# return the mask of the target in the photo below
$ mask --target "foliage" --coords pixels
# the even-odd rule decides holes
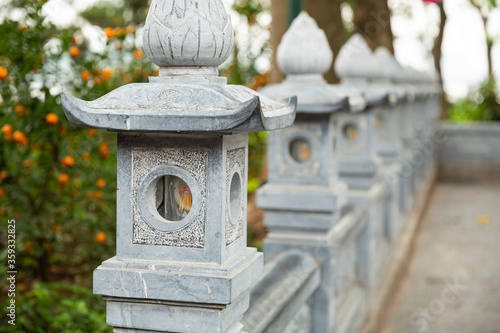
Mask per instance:
[[[145,23],[148,7],[148,1],[144,0],[128,0],[115,2],[114,7],[108,2],[100,2],[96,5],[87,9],[80,15],[91,23],[95,25],[104,27],[109,25],[114,26],[124,26],[132,24],[136,25]]]
[[[115,135],[104,131],[80,129],[70,124],[64,115],[60,102],[61,93],[66,92],[87,100],[93,100],[126,83],[146,81],[155,69],[136,45],[136,23],[144,19],[147,1],[121,2],[125,9],[121,12],[100,4],[84,12],[83,16],[92,22],[106,26],[101,35],[106,44],[104,52],[96,53],[89,49],[90,42],[78,27],[60,29],[48,22],[42,14],[43,0],[14,0],[4,10],[16,10],[21,19],[6,18],[0,25],[0,121],[2,128],[0,135],[0,214],[3,225],[10,218],[16,218],[18,264],[21,268],[19,279],[48,281],[63,280],[89,284],[91,271],[103,260],[113,255],[115,247],[116,149]],[[259,24],[259,16],[267,10],[268,2],[253,0],[240,0],[233,6],[248,29],[245,43],[238,43],[242,38],[236,38],[235,53],[223,72],[229,82],[257,88],[267,82],[267,73],[261,74],[256,67],[256,60],[269,49],[267,43],[249,51],[248,46],[255,36],[268,28]],[[261,182],[266,137],[264,133],[250,134],[249,190],[254,191]],[[237,47],[244,44],[247,57]],[[0,256],[1,261],[7,256],[4,251]],[[125,25],[113,27],[113,23]]]
[[[88,50],[88,42],[77,28],[61,30],[46,21],[41,13],[44,0],[25,0],[11,5],[25,15],[21,21],[6,19],[0,24],[0,92],[2,99],[0,118],[2,129],[0,136],[0,212],[3,224],[10,218],[16,218],[18,263],[21,279],[35,278],[45,281],[60,279],[89,280],[90,272],[102,261],[114,254],[116,171],[116,152],[115,135],[102,131],[79,129],[69,123],[64,115],[60,102],[60,92],[66,91],[84,99],[94,99],[127,82],[143,82],[154,69],[144,61],[142,51],[135,49],[135,26],[108,28],[105,52],[98,54]]]
[[[470,93],[467,98],[452,105],[450,111],[450,120],[457,121],[500,121],[500,99],[498,90],[495,82],[492,78],[483,82],[476,91]]]
[[[48,332],[55,333],[75,333],[79,332],[108,333],[112,333],[112,328],[106,325],[105,318],[105,301],[99,296],[93,295],[91,289],[84,288],[57,283],[53,283],[47,284],[37,283],[31,291],[23,292],[18,292],[16,296],[16,326],[7,325],[10,327],[5,332],[20,333],[44,333]],[[2,314],[2,318],[7,319],[6,313],[9,299],[7,299],[1,302]]]
[[[269,56],[270,52],[269,38],[265,38],[265,42],[253,50],[250,46],[258,44],[254,41],[263,35],[268,37],[269,31],[269,27],[260,23],[259,16],[269,14],[270,2],[261,0],[236,0],[231,9],[238,14],[246,31],[240,36],[237,28],[234,48],[232,57],[222,70],[221,75],[228,77],[228,83],[244,85],[256,90],[267,84],[270,72],[261,73],[256,65],[259,58]],[[249,133],[249,161],[248,190],[249,194],[253,193],[262,183],[266,177],[262,171],[265,167],[265,151],[267,140],[267,133]]]

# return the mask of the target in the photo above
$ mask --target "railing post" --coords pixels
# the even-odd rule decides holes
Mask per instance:
[[[404,145],[401,138],[401,134],[404,129],[401,125],[404,118],[404,109],[407,103],[413,100],[414,96],[412,91],[396,85],[394,85],[394,78],[401,74],[402,69],[387,49],[383,47],[380,47],[375,50],[373,68],[371,74],[372,76],[370,84],[378,88],[383,89],[389,93],[389,104],[387,110],[376,110],[376,139],[377,151],[382,161],[382,168],[392,190],[393,196],[393,208],[392,241],[396,244],[406,224],[409,210],[407,199],[410,194],[409,190],[412,172],[413,168],[409,165],[405,164]]]
[[[390,95],[386,90],[371,86],[367,83],[373,72],[375,57],[361,35],[354,35],[343,47],[339,53],[334,67],[341,80],[340,87],[344,87],[357,90],[365,96],[367,107],[360,112],[345,111],[336,114],[337,132],[337,139],[336,143],[340,178],[348,184],[349,188],[348,197],[353,204],[366,207],[368,214],[369,226],[365,241],[366,248],[363,263],[365,270],[365,279],[370,291],[370,308],[376,306],[378,288],[383,279],[392,256],[393,243],[391,238],[391,231],[394,220],[393,199],[392,192],[384,177],[382,162],[377,153],[376,136],[377,114],[386,114]]]
[[[319,29],[315,21],[303,11],[293,23],[282,39],[277,56],[279,66],[287,76],[283,83],[266,87],[262,92],[278,100],[293,94],[298,96],[297,119],[292,127],[270,133],[268,146],[269,180],[258,192],[257,203],[265,212],[264,222],[269,231],[263,247],[266,261],[289,249],[296,249],[310,253],[322,266],[322,283],[312,300],[313,318],[313,332],[356,332],[364,321],[367,311],[367,296],[366,285],[360,283],[363,268],[360,264],[365,256],[360,254],[365,248],[364,238],[367,230],[367,219],[363,208],[353,209],[347,206],[347,187],[338,177],[335,147],[338,137],[336,133],[335,114],[349,108],[349,95],[344,91],[328,85],[321,75],[330,68],[333,56],[324,32]],[[358,93],[358,100],[363,108],[364,102]]]
[[[160,67],[159,76],[150,78],[150,83],[126,85],[95,101],[87,102],[66,95],[62,95],[62,103],[69,120],[78,126],[109,129],[118,132],[117,255],[104,262],[94,271],[94,293],[103,295],[107,302],[107,322],[117,333],[162,332],[241,332],[242,326],[238,321],[249,306],[249,287],[262,272],[263,255],[246,246],[246,194],[248,159],[247,132],[267,130],[288,126],[294,121],[295,99],[279,102],[272,101],[245,87],[227,85],[225,78],[218,77],[217,67],[232,53],[233,37],[231,21],[219,0],[180,2],[172,0],[152,0],[144,32],[144,49],[149,58]]]

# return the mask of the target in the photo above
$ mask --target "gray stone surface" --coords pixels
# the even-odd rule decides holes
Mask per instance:
[[[190,304],[188,303],[180,304],[157,301],[147,302],[139,302],[129,298],[123,299],[111,297],[107,298],[107,323],[112,326],[128,329],[132,329],[138,327],[147,332],[151,331],[156,332],[187,332],[185,333],[214,332],[221,333],[226,332],[230,333],[231,326],[242,316],[248,306],[249,296],[247,292],[229,306],[225,307],[221,306],[206,307],[201,307],[195,303]]]
[[[207,84],[206,82],[196,83],[189,82],[192,78],[181,76],[165,80],[161,78],[149,83],[137,84],[131,84],[118,88],[97,100],[88,102],[63,94],[61,98],[62,104],[68,119],[76,125],[81,127],[102,128],[114,131],[150,131],[157,132],[172,131],[207,132],[211,131],[242,132],[269,130],[285,127],[293,123],[296,104],[296,99],[292,97],[282,102],[273,101],[246,87],[229,85],[222,83]]]
[[[403,285],[393,301],[390,318],[381,332],[386,333],[415,332],[438,333],[497,333],[500,326],[500,251],[500,229],[499,225],[500,209],[498,203],[500,196],[500,182],[491,180],[487,182],[473,183],[457,183],[443,182],[436,185],[416,246],[415,252]]]
[[[441,179],[461,181],[480,179],[500,179],[500,124],[484,122],[479,123],[457,124],[443,122],[440,126],[440,139],[439,152],[440,172],[439,176]]]
[[[364,245],[364,237],[367,233],[368,223],[367,215],[363,209],[357,209],[343,213],[344,217],[334,226],[327,231],[311,232],[270,232],[264,243],[264,253],[268,262],[282,253],[292,249],[306,252],[322,265],[321,277],[322,281],[321,286],[314,295],[312,302],[313,332],[354,332],[356,327],[362,325],[367,313],[368,296],[364,266],[364,260],[367,255]]]
[[[246,332],[250,333],[267,332],[285,333],[300,332],[311,332],[313,326],[310,300],[321,283],[319,264],[309,255],[303,252],[295,250],[290,250],[279,255],[272,261],[268,262],[261,277],[252,288],[250,306],[242,320]]]
[[[175,0],[153,0],[150,7],[152,15],[148,15],[145,24],[143,38],[144,49],[148,58],[160,67],[171,67],[210,66],[215,68],[223,63],[231,54],[233,47],[233,31],[231,21],[231,16],[226,13],[223,3],[219,0],[212,0],[199,2]]]
[[[241,229],[246,223],[246,174],[242,179],[240,192],[242,205],[236,228],[229,222],[229,228],[226,220],[230,207],[228,200],[230,189],[226,186],[220,186],[233,174],[234,168],[247,171],[247,138],[245,134],[237,135],[213,136],[160,134],[134,135],[120,133],[118,137],[118,190],[117,203],[119,208],[117,212],[118,221],[117,228],[118,241],[117,246],[117,258],[125,260],[208,262],[222,264],[243,249],[246,243],[246,228]],[[181,221],[169,224],[151,213],[147,189],[151,179],[166,173],[173,175],[174,171],[181,179],[192,179],[193,206],[189,214]],[[236,150],[241,151],[237,159],[231,157],[231,152]],[[137,159],[134,154],[148,158]]]

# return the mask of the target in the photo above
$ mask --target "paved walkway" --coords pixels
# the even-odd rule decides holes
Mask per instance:
[[[490,183],[463,184],[457,183],[438,183],[434,190],[417,239],[414,253],[410,263],[408,273],[405,277],[390,309],[392,314],[382,333],[500,333],[500,182]]]

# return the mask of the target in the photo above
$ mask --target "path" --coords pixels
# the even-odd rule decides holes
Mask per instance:
[[[381,332],[386,333],[500,333],[500,182],[489,183],[437,183],[424,218],[407,274],[392,302],[390,318]]]

